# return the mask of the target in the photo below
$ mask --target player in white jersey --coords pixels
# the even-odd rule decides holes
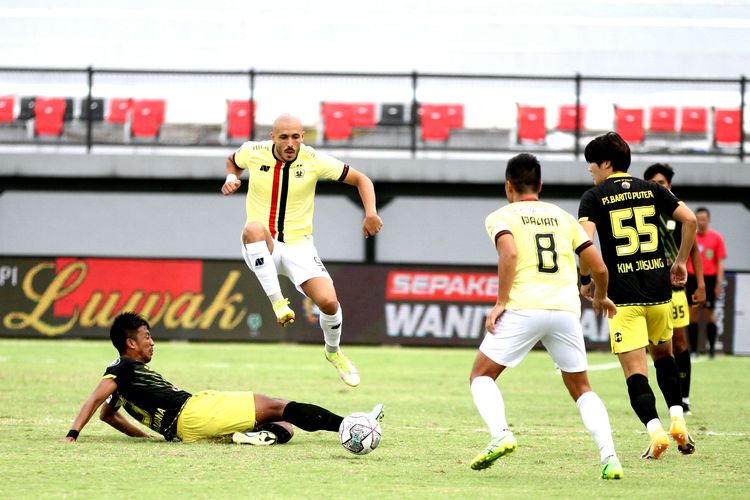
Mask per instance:
[[[599,397],[591,389],[587,375],[587,362],[580,320],[580,301],[575,253],[592,269],[592,277],[597,285],[593,305],[596,314],[602,312],[610,317],[616,315],[616,307],[606,294],[608,279],[607,269],[600,255],[575,218],[555,205],[539,201],[541,186],[541,167],[536,157],[530,154],[520,154],[509,160],[506,170],[505,190],[509,204],[489,215],[485,222],[487,231],[497,250],[499,282],[497,302],[486,319],[487,334],[481,344],[471,371],[471,390],[474,402],[491,435],[491,442],[471,461],[470,468],[480,470],[489,467],[499,458],[516,450],[517,442],[507,423],[503,397],[495,381],[505,368],[517,366],[537,342],[541,341],[561,371],[564,384],[578,407],[584,424],[599,447],[602,479],[621,479],[624,472],[615,452],[607,410]]]
[[[255,274],[272,304],[278,322],[283,326],[293,322],[296,315],[289,306],[289,300],[281,295],[278,274],[286,275],[299,290],[313,301],[320,311],[320,322],[326,346],[326,358],[337,370],[343,381],[350,386],[358,386],[360,379],[357,370],[340,350],[342,314],[333,283],[319,257],[313,243],[312,232],[315,186],[319,179],[331,179],[351,185],[358,189],[365,213],[362,228],[365,238],[376,235],[382,227],[382,221],[376,212],[376,200],[373,184],[367,176],[333,157],[318,153],[312,148],[303,144],[304,130],[298,118],[286,114],[278,117],[274,123],[270,141],[245,143],[226,160],[227,176],[221,192],[228,196],[240,189],[242,170],[248,170],[247,217],[242,236],[242,252],[247,265]]]

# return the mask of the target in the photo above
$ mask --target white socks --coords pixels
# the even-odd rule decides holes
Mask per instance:
[[[327,352],[337,352],[340,342],[342,323],[342,311],[340,305],[339,306],[336,313],[332,315],[325,314],[321,310],[319,318],[319,322],[323,332]]]
[[[492,437],[496,437],[508,430],[508,425],[506,420],[504,402],[501,392],[495,381],[491,377],[485,376],[481,376],[475,378],[471,383],[471,390],[473,397],[474,403],[480,415],[485,422]]]
[[[589,391],[580,396],[576,403],[580,413],[584,425],[590,433],[598,448],[600,453],[600,462],[604,463],[608,457],[616,454],[612,437],[611,428],[606,408],[601,400],[595,392]]]
[[[278,276],[276,268],[265,241],[249,243],[243,245],[243,256],[247,265],[256,275],[264,291],[272,303],[282,298]]]

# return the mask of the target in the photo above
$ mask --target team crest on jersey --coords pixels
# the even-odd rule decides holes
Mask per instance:
[[[623,181],[621,185],[623,189],[628,190],[630,189],[631,185],[628,181]]]
[[[294,174],[296,178],[301,178],[303,177],[305,173],[304,169],[300,168],[296,168]]]
[[[622,340],[622,335],[620,332],[616,332],[614,336],[615,343],[616,342],[621,342]]]
[[[107,366],[111,367],[119,365],[121,361],[122,360],[118,357],[111,363]]]

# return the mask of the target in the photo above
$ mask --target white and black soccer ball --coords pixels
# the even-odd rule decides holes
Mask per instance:
[[[373,417],[366,413],[354,413],[345,417],[342,422],[339,429],[339,436],[342,446],[350,452],[359,455],[364,455],[369,453],[375,449],[379,444],[381,439],[381,428],[379,423]]]

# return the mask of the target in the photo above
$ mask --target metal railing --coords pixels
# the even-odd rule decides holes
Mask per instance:
[[[677,78],[531,75],[404,73],[233,71],[165,71],[129,69],[0,67],[0,96],[5,96],[14,108],[12,115],[0,113],[0,144],[51,144],[85,146],[88,151],[97,146],[125,145],[222,147],[267,137],[274,117],[283,112],[299,113],[306,130],[306,143],[329,148],[403,150],[415,155],[422,151],[467,151],[500,152],[523,150],[569,153],[578,159],[586,142],[595,135],[618,128],[616,108],[641,109],[641,135],[630,142],[634,153],[734,156],[745,161],[745,110],[746,78]],[[134,137],[130,119],[123,123],[110,123],[107,116],[95,115],[90,108],[95,101],[100,105],[115,98],[142,99],[157,98],[167,103],[166,116],[153,136]],[[375,104],[374,122],[364,127],[353,126],[349,137],[329,139],[325,118],[320,115],[322,102]],[[653,130],[646,118],[654,107],[680,108],[693,106],[708,110],[704,132],[682,133],[676,122],[673,130]],[[37,109],[18,109],[22,105],[35,106],[37,96],[65,96],[76,106],[90,107],[68,114],[58,133],[39,133],[35,124]],[[444,138],[430,138],[425,135],[426,121],[420,110],[429,103],[458,105],[464,117],[459,126],[450,126]],[[249,130],[246,137],[232,136],[228,130],[227,101],[248,101]],[[525,137],[518,110],[527,105],[542,111],[543,130],[533,138]],[[564,104],[587,114],[584,125],[576,115],[573,127],[563,129],[551,119]],[[731,110],[733,140],[723,143],[717,140],[717,111]],[[377,114],[388,103],[403,111],[403,122],[385,124]]]

